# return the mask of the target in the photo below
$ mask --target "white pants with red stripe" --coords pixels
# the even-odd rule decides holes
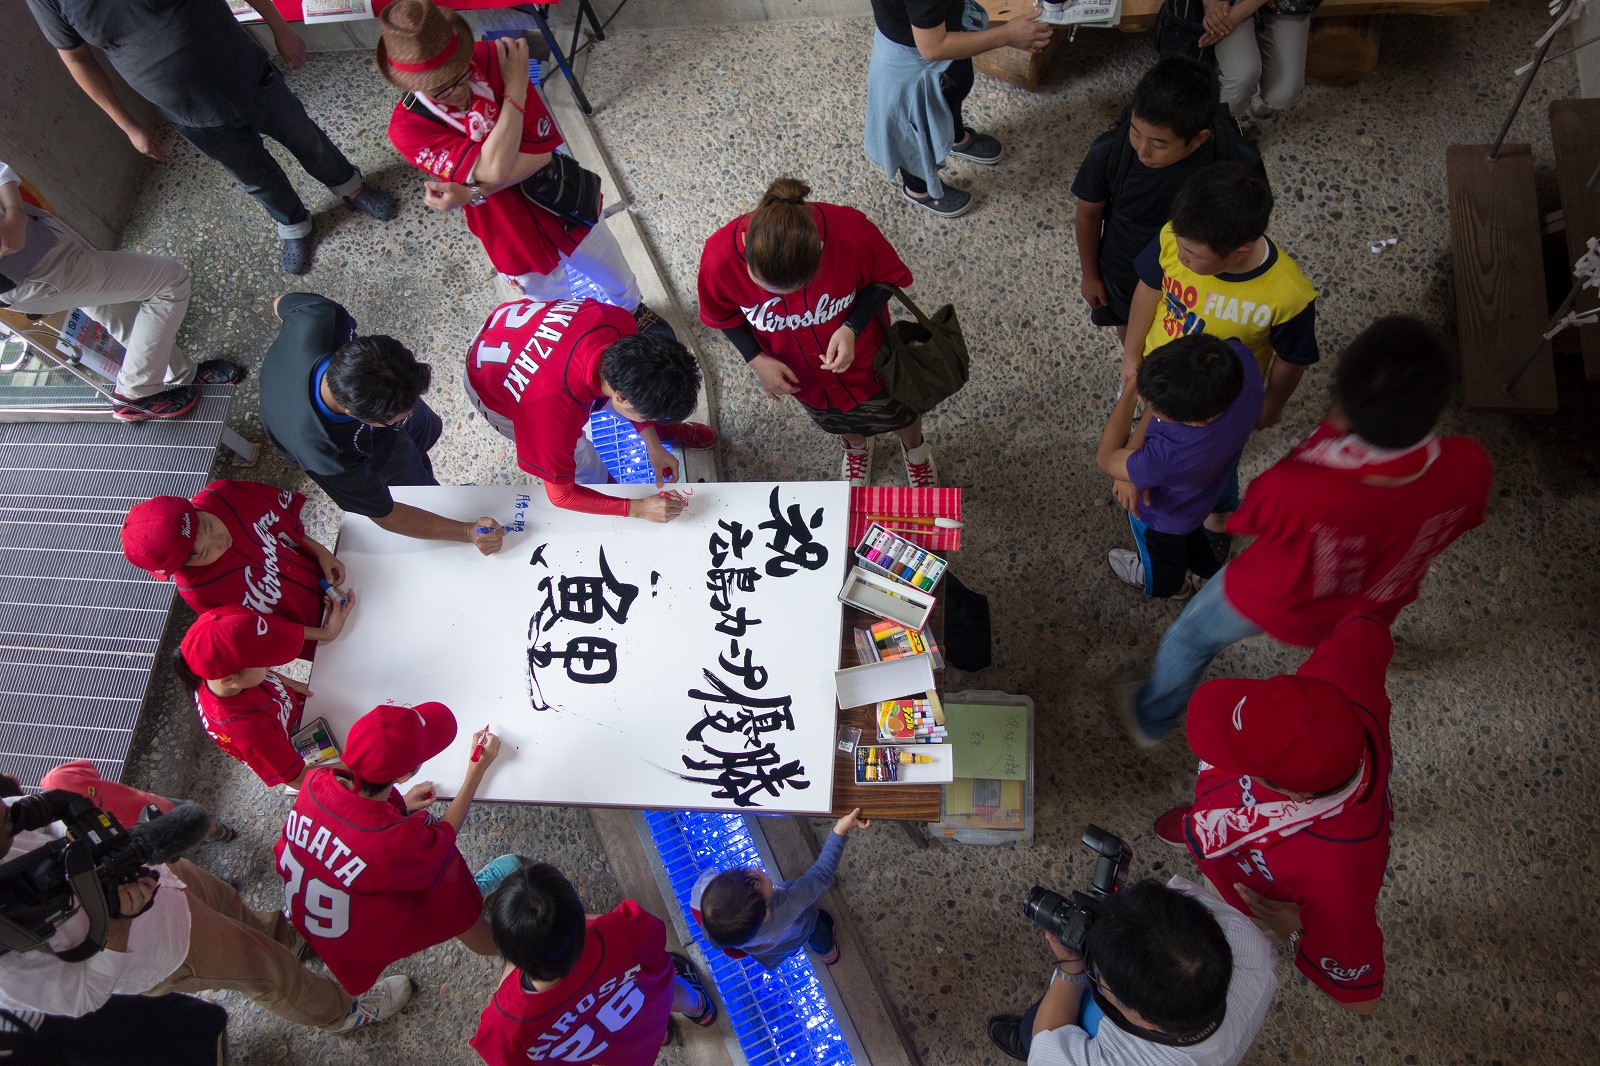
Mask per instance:
[[[505,275],[507,281],[529,298],[543,302],[591,295],[581,279],[574,280],[568,273],[568,266],[599,289],[598,299],[633,312],[642,301],[636,277],[615,237],[610,233],[606,219],[602,217],[572,252],[561,257],[561,263],[547,274],[530,273],[517,276]]]

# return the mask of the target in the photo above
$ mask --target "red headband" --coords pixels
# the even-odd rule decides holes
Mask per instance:
[[[458,49],[461,43],[459,35],[452,33],[450,46],[436,55],[419,63],[409,63],[398,61],[389,56],[388,63],[394,69],[403,73],[426,73],[438,69],[448,63]]]

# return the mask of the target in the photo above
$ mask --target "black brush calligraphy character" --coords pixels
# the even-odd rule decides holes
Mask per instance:
[[[706,744],[701,745],[709,759],[693,759],[686,755],[682,757],[686,769],[705,772],[709,776],[681,775],[684,779],[716,786],[710,796],[715,799],[726,799],[741,807],[759,806],[755,798],[759,792],[778,798],[783,788],[807,789],[811,783],[803,777],[807,770],[797,759],[782,764],[782,757],[770,742],[754,750],[723,751]]]
[[[719,520],[718,524],[720,528],[727,531],[730,536],[726,539],[719,533],[713,531],[708,545],[714,567],[722,567],[730,552],[737,559],[743,560],[743,550],[750,545],[754,537],[754,533],[745,529],[743,523],[738,521]]]
[[[587,635],[570,638],[564,650],[556,652],[548,641],[542,646],[530,646],[528,654],[530,667],[547,668],[553,661],[562,660],[568,679],[581,684],[605,684],[614,680],[618,672],[616,643],[605,638]]]
[[[772,531],[772,538],[766,546],[775,553],[765,564],[765,572],[768,576],[780,578],[789,576],[801,569],[814,571],[826,565],[829,555],[826,546],[815,539],[812,531],[822,525],[825,509],[818,507],[807,522],[798,504],[790,504],[785,512],[779,504],[779,486],[774,486],[769,501],[770,520],[760,523],[758,528]]]

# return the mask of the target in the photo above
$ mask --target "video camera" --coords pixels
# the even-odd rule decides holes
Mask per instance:
[[[1082,843],[1098,855],[1088,893],[1073,890],[1068,898],[1036,885],[1024,900],[1023,913],[1033,924],[1053,934],[1069,949],[1081,956],[1085,954],[1085,940],[1105,897],[1125,887],[1128,869],[1134,856],[1131,846],[1110,832],[1090,823],[1082,837]]]
[[[204,838],[210,827],[209,815],[195,804],[185,802],[163,816],[152,806],[145,811],[148,819],[126,830],[115,817],[80,795],[57,789],[21,799],[1,812],[12,835],[62,822],[68,834],[0,865],[0,955],[10,951],[44,950],[59,925],[81,907],[91,923],[84,943],[56,954],[66,962],[81,962],[103,949],[110,918],[125,917],[117,912],[118,888],[156,873],[148,867],[172,861]]]

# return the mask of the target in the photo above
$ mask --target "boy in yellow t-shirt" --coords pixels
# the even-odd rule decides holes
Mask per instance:
[[[1238,339],[1256,354],[1265,384],[1265,399],[1257,429],[1276,424],[1306,368],[1320,358],[1315,335],[1315,292],[1296,264],[1265,234],[1274,199],[1262,174],[1238,162],[1223,162],[1207,167],[1186,181],[1174,200],[1171,221],[1134,261],[1140,280],[1131,301],[1122,368],[1123,388],[1131,388],[1141,358],[1177,337],[1195,333]]]

